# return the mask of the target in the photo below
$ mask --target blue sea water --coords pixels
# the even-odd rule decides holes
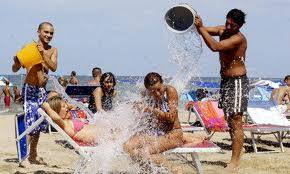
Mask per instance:
[[[117,82],[116,89],[118,92],[120,98],[123,98],[125,94],[129,94],[127,92],[138,93],[139,87],[143,85],[143,78],[145,77],[139,76],[117,76]],[[185,103],[186,103],[186,99],[184,95],[181,95],[184,93],[191,90],[195,90],[197,88],[194,84],[201,81],[204,82],[217,82],[217,84],[220,80],[220,77],[194,77],[196,78],[192,78],[181,93],[180,96],[180,105],[179,103],[180,108],[183,108]],[[21,89],[25,78],[25,75],[2,75],[7,78],[15,85],[20,89]],[[81,86],[82,85],[86,85],[91,78],[90,76],[78,76],[79,81]],[[284,79],[274,78],[263,78],[264,80],[281,81]],[[4,107],[3,96],[0,100],[0,112]],[[11,102],[12,104],[12,112],[17,112],[22,110],[13,106],[13,102]],[[170,81],[172,79],[168,78],[165,78],[165,83]],[[251,77],[250,80],[255,80],[260,79],[260,78]],[[68,79],[69,79],[69,76],[64,76]]]

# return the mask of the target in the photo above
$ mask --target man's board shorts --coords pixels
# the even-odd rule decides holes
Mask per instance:
[[[45,89],[41,87],[34,86],[26,84],[25,83],[22,90],[22,94],[24,101],[23,108],[25,113],[26,119],[26,125],[27,127],[30,126],[42,116],[37,112],[38,109],[42,107],[42,105],[47,99],[47,94]],[[47,127],[47,122],[45,121],[43,121],[40,125],[35,128],[30,134],[30,135],[34,135],[39,133],[41,131],[45,131]]]
[[[10,107],[10,97],[9,96],[5,96],[4,99],[5,107]]]
[[[221,77],[220,89],[219,108],[223,109],[225,116],[228,117],[234,115],[238,113],[242,113],[247,111],[248,102],[249,94],[249,81],[246,75],[242,75],[244,76],[232,77]]]

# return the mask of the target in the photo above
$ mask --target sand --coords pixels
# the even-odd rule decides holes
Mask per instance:
[[[79,158],[79,155],[62,143],[63,139],[60,134],[56,133],[50,134],[41,134],[38,151],[39,156],[43,157],[45,161],[49,165],[30,165],[29,167],[25,168],[18,167],[17,151],[16,150],[14,126],[14,115],[0,115],[0,173],[16,173],[20,174],[25,173],[54,173],[58,174],[73,173]],[[243,156],[240,171],[237,173],[250,174],[282,174],[290,173],[290,138],[284,139],[285,152],[283,153],[254,154],[250,139],[246,139],[245,148],[245,152]],[[200,158],[202,165],[205,174],[210,174],[225,173],[224,167],[230,159],[231,151],[230,141],[228,133],[216,133],[211,139],[222,148],[224,153],[214,153],[200,154]],[[275,142],[275,138],[271,135],[264,135],[259,145],[259,150],[279,150],[278,143]],[[192,168],[174,155],[167,156],[176,163],[184,168],[184,173],[196,173],[195,169]],[[180,116],[183,121],[186,117],[186,112],[181,112]],[[198,132],[199,137],[206,134],[202,132]],[[246,135],[250,138],[249,134]]]

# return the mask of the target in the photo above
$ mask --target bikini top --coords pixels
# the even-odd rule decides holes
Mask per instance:
[[[74,127],[74,132],[76,133],[80,131],[85,125],[88,125],[88,122],[83,121],[78,119],[79,118],[72,118],[72,122]]]
[[[160,106],[160,109],[165,112],[169,112],[170,110],[169,106],[168,105],[168,100],[166,94],[166,92],[163,97],[163,99]]]
[[[162,100],[159,106],[155,99],[152,97],[148,99],[149,106],[154,106],[152,107],[158,108],[164,112],[169,112],[170,110],[169,106],[168,105],[168,100],[166,92],[165,92]]]

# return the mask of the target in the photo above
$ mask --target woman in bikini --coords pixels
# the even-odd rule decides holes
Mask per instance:
[[[100,86],[99,86],[94,90],[89,99],[89,104],[88,108],[94,113],[99,112],[108,111],[113,109],[113,98],[116,94],[116,92],[114,88],[116,84],[116,80],[114,75],[110,72],[103,73],[100,79]]]
[[[141,164],[147,161],[155,162],[154,163],[159,166],[161,165],[166,167],[174,173],[180,172],[180,169],[173,168],[169,161],[164,158],[160,153],[176,147],[181,146],[184,142],[183,138],[183,134],[178,117],[178,96],[177,92],[175,88],[169,85],[164,84],[161,76],[158,73],[152,72],[147,74],[144,80],[144,83],[146,90],[144,93],[147,98],[147,106],[143,108],[144,116],[147,121],[146,129],[136,134],[127,141],[124,145],[124,149],[130,156],[133,160]]]
[[[77,118],[72,117],[72,114],[70,114],[70,107],[68,106],[66,101],[64,100],[59,96],[54,96],[50,98],[49,97],[48,101],[43,103],[42,107],[51,118],[57,124],[71,137],[76,141],[79,142],[86,144],[96,144],[98,143],[98,139],[103,133],[103,129],[94,125],[89,124],[85,119]]]

